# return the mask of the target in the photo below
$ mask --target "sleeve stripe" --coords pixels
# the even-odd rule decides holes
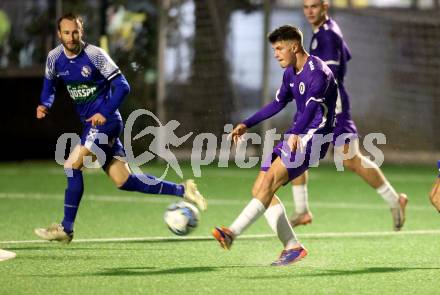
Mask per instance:
[[[318,99],[314,97],[310,97],[307,101],[306,103],[306,107],[310,101],[315,101],[319,103],[321,103],[325,100],[322,98],[318,98]]]
[[[122,72],[118,69],[116,70],[108,76],[107,80],[109,80],[109,81]]]
[[[321,105],[323,109],[323,114],[321,120],[321,122],[317,128],[311,129],[308,130],[307,134],[302,137],[301,140],[303,146],[306,146],[309,140],[312,139],[312,138],[316,131],[324,127],[327,121],[328,108],[327,107],[325,104],[321,103]]]
[[[279,97],[278,99],[279,92],[280,94],[280,89],[278,89],[275,96],[275,100],[278,102],[280,102]]]
[[[340,62],[338,61],[333,60],[329,60],[324,62],[328,65],[340,65]]]

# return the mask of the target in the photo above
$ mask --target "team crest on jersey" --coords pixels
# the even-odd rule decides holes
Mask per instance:
[[[303,95],[305,91],[305,86],[304,82],[301,82],[299,85],[299,91],[301,95]]]
[[[88,77],[91,75],[91,71],[92,72],[90,67],[86,65],[84,66],[83,66],[81,70],[81,74],[82,76],[87,78]]]
[[[317,48],[318,44],[318,42],[316,38],[315,37],[312,41],[311,45],[311,49],[314,50]]]

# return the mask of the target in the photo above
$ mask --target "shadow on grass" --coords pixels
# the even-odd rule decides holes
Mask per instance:
[[[154,267],[146,267],[114,268],[99,272],[88,274],[91,276],[149,276],[177,274],[183,274],[205,272],[211,272],[217,269],[214,267],[207,267],[201,266],[203,267],[183,267],[179,268],[157,269],[156,271]]]
[[[44,277],[48,278],[67,277],[71,278],[74,277],[121,277],[132,276],[130,277],[139,276],[149,276],[166,275],[181,274],[196,273],[216,271],[216,267],[187,267],[175,268],[159,269],[156,267],[141,266],[139,267],[125,267],[111,268],[96,272],[89,273],[67,274],[42,274],[24,275],[30,277]]]
[[[329,269],[321,271],[309,273],[296,273],[291,275],[287,275],[281,276],[279,274],[275,274],[270,276],[260,276],[246,277],[252,279],[266,279],[281,278],[302,277],[326,277],[347,276],[358,275],[375,274],[394,273],[411,271],[420,270],[440,270],[440,268],[434,267],[367,267],[367,268],[344,270],[337,270]],[[302,271],[306,268],[301,268]]]
[[[123,241],[122,240],[123,243],[132,244],[160,244],[165,243],[163,244],[171,243],[175,243],[196,242],[210,242],[214,241],[214,238],[210,237],[204,238],[199,237],[193,238],[184,237],[186,238],[174,238],[155,240],[149,240],[147,239],[143,240]],[[99,242],[102,243],[121,243],[118,241],[110,241],[108,242]]]
[[[231,266],[222,266],[218,267],[204,266],[184,267],[168,268],[162,268],[146,266],[130,267],[124,267],[108,268],[100,271],[89,273],[67,274],[42,274],[24,275],[30,277],[44,277],[48,278],[65,277],[70,277],[68,278],[77,277],[121,277],[150,276],[173,275],[178,275],[196,273],[202,273],[218,271],[223,269],[240,268],[246,269],[251,267],[256,268],[266,268],[269,266],[263,265],[235,265]]]
[[[152,248],[148,249],[140,248],[127,248],[119,247],[121,248],[117,248],[93,247],[86,247],[64,246],[55,246],[53,247],[14,247],[2,248],[12,251],[40,251],[38,250],[45,251],[57,251],[55,252],[64,251],[70,252],[81,251],[97,251],[97,250],[101,252],[104,251],[140,251],[138,250],[147,251],[163,251],[167,249],[161,248]]]

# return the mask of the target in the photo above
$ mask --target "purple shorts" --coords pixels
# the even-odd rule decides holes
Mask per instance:
[[[332,144],[335,146],[340,146],[348,143],[350,139],[359,138],[359,136],[354,121],[349,118],[340,115],[336,115],[336,125],[334,129],[334,134]]]
[[[88,149],[98,157],[98,161],[102,166],[105,171],[112,159],[116,156],[124,157],[126,156],[125,151],[119,137],[123,129],[123,125],[122,121],[118,120],[112,120],[114,121],[107,122],[103,125],[93,127],[90,123],[87,123],[84,128],[83,132],[81,136],[81,145],[85,146]],[[105,155],[105,161],[100,161],[100,155],[102,150]],[[106,143],[101,143],[104,138],[108,138]]]
[[[292,152],[285,141],[282,141],[276,145],[271,154],[263,160],[261,167],[261,171],[268,171],[271,165],[276,158],[279,157],[286,168],[288,172],[289,182],[304,173],[310,167],[315,167],[319,165],[319,160],[323,158],[326,154],[330,144],[329,142],[317,145],[312,148],[312,140],[310,140],[307,145],[304,152],[296,151],[297,152]]]

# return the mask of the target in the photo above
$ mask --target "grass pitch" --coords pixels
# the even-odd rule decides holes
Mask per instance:
[[[0,294],[255,294],[415,294],[438,294],[440,266],[440,216],[429,204],[427,194],[436,175],[435,167],[395,166],[384,167],[385,174],[398,191],[406,192],[410,199],[407,212],[407,221],[402,232],[392,233],[392,219],[388,208],[376,192],[351,172],[338,173],[331,165],[311,169],[309,191],[311,208],[315,216],[313,224],[296,229],[297,234],[310,253],[303,261],[288,267],[272,267],[268,265],[280,254],[281,244],[272,234],[263,217],[248,229],[229,252],[222,250],[210,236],[212,226],[229,225],[249,200],[251,187],[258,170],[248,169],[207,167],[202,169],[202,178],[196,179],[201,192],[205,194],[209,202],[209,210],[204,214],[197,230],[185,238],[176,237],[169,232],[163,221],[162,216],[166,206],[177,199],[169,196],[160,197],[118,191],[101,171],[86,171],[85,176],[85,192],[76,223],[74,243],[67,245],[39,241],[33,233],[33,228],[45,226],[62,218],[65,181],[62,167],[50,162],[25,162],[0,164],[0,247],[17,253],[17,258],[0,263]],[[285,186],[279,193],[290,215],[293,209],[290,186]],[[162,174],[163,166],[156,164],[143,170],[156,176]],[[192,177],[191,168],[187,166],[183,168],[185,177]],[[175,175],[170,175],[169,180],[180,181]]]

